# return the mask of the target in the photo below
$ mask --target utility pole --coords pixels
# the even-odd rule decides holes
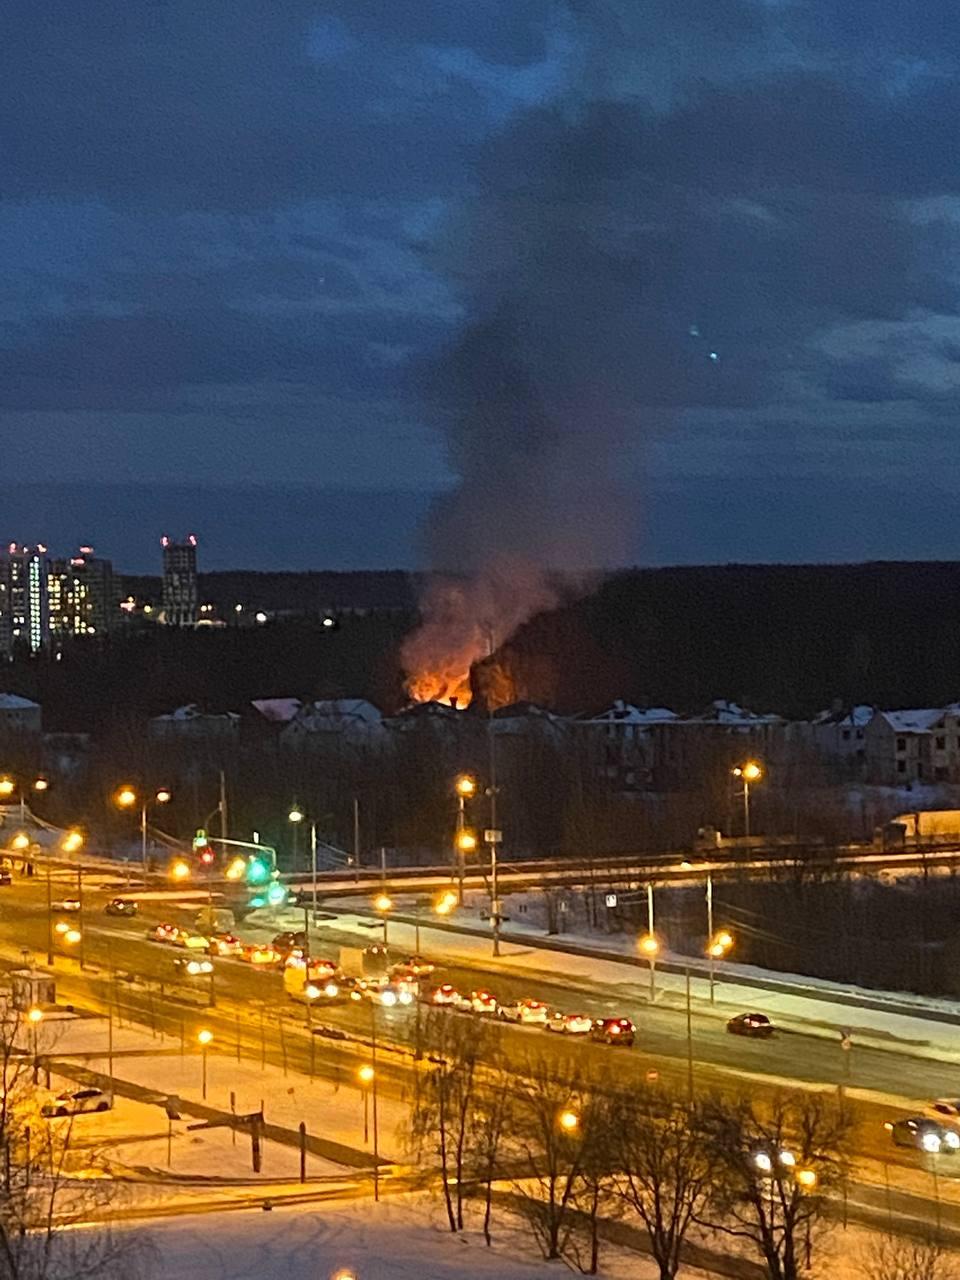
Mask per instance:
[[[226,787],[225,772],[222,768],[219,773],[220,785],[219,812],[220,820],[220,835],[223,840],[228,839],[228,809]]]
[[[318,904],[317,871],[317,830],[316,821],[311,821],[310,832],[310,841],[312,888],[312,903],[313,923],[316,925]]]
[[[360,808],[359,797],[354,796],[353,801],[353,847],[354,881],[359,883],[360,861]]]
[[[77,894],[79,903],[78,920],[78,931],[80,935],[78,946],[78,955],[79,967],[82,972],[84,965],[84,937],[83,914],[83,893],[82,872],[83,874],[82,862],[78,862],[77,871]]]
[[[53,930],[50,856],[48,852],[45,859],[46,898],[47,916],[47,963],[48,967],[53,967]]]

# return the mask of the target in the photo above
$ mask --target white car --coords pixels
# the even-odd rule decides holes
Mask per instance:
[[[51,904],[53,910],[61,912],[79,912],[81,909],[81,903],[79,899],[75,898],[68,898],[55,901]]]
[[[488,990],[471,991],[469,1002],[470,1007],[473,1012],[482,1015],[495,1016],[499,1008],[497,1000]]]
[[[113,1107],[112,1095],[93,1087],[65,1091],[59,1094],[51,1101],[43,1105],[40,1113],[45,1117],[61,1117],[92,1112],[105,1112]]]
[[[549,1018],[546,1024],[546,1030],[557,1033],[571,1035],[587,1035],[592,1031],[593,1020],[590,1016],[578,1013],[566,1014],[555,1011]]]
[[[938,1098],[924,1108],[924,1113],[938,1120],[942,1123],[948,1123],[955,1127],[960,1125],[960,1099],[948,1098]]]
[[[547,1026],[548,1017],[548,1009],[546,1004],[532,999],[525,999],[500,1006],[499,1013],[500,1017],[507,1021],[523,1025]]]
[[[430,1002],[441,1007],[446,1007],[465,1011],[471,1007],[469,999],[461,994],[452,984],[443,984],[431,993]]]

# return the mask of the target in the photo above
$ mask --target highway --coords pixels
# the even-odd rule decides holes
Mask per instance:
[[[345,1079],[368,1057],[373,1013],[370,1005],[350,1003],[311,1010],[311,1034],[306,1027],[306,1008],[287,999],[279,972],[259,970],[239,960],[214,960],[215,1008],[209,1008],[209,978],[180,979],[173,962],[184,951],[146,940],[147,928],[164,918],[187,926],[197,911],[144,900],[141,916],[129,920],[104,916],[103,907],[116,889],[86,886],[83,918],[85,972],[73,958],[57,961],[60,997],[104,1011],[109,1001],[127,1017],[192,1042],[201,1025],[215,1030],[217,1050],[286,1064],[304,1072]],[[782,1086],[836,1088],[842,1079],[852,1093],[858,1124],[857,1144],[860,1155],[898,1168],[923,1169],[919,1154],[892,1147],[882,1122],[903,1112],[907,1100],[960,1095],[960,1067],[912,1057],[906,1051],[857,1047],[850,1056],[848,1077],[839,1043],[815,1036],[783,1031],[770,1041],[754,1041],[728,1035],[722,1021],[695,1007],[691,1024],[695,1081],[698,1089],[743,1089],[762,1097]],[[428,982],[450,981],[463,991],[486,986],[503,1002],[511,997],[538,997],[566,1011],[630,1016],[637,1025],[637,1045],[629,1051],[493,1021],[492,1035],[519,1070],[527,1057],[575,1060],[589,1074],[614,1073],[618,1081],[645,1079],[651,1071],[682,1092],[686,1086],[688,1065],[685,1011],[648,1006],[644,997],[645,974],[618,990],[585,979],[574,986],[547,971],[510,975],[479,959],[473,964],[437,955],[438,973]],[[12,887],[0,890],[0,945],[11,958],[23,947],[42,965],[47,949],[47,917],[44,881],[16,878]],[[413,1010],[378,1010],[376,1015],[383,1088],[399,1092],[409,1087],[417,1042],[417,1016]],[[357,936],[321,926],[313,933],[312,954],[336,956],[337,945],[360,946]],[[249,927],[238,931],[250,941],[267,941],[274,930]],[[954,1176],[946,1156],[938,1172],[943,1179]],[[316,1034],[320,1024],[346,1041]],[[55,898],[68,891],[70,881],[57,882]],[[889,1095],[889,1099],[859,1096],[858,1091]],[[427,1020],[421,1011],[421,1035]]]

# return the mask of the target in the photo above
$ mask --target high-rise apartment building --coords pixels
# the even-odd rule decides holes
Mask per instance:
[[[49,608],[49,630],[53,637],[106,634],[113,628],[119,615],[114,583],[112,562],[96,557],[93,547],[81,546],[77,555],[66,559],[53,559],[50,563],[47,580]]]
[[[198,618],[197,561],[197,538],[191,534],[181,543],[174,542],[165,534],[161,540],[163,559],[162,619],[167,625],[182,626],[195,626]]]
[[[40,650],[46,640],[48,628],[47,563],[45,545],[29,547],[11,543],[0,556],[0,653],[10,655],[16,647],[25,646],[33,652]]]

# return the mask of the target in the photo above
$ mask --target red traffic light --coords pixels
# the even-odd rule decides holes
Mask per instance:
[[[200,854],[200,861],[207,866],[213,863],[215,856],[213,850],[209,848],[205,848]]]

